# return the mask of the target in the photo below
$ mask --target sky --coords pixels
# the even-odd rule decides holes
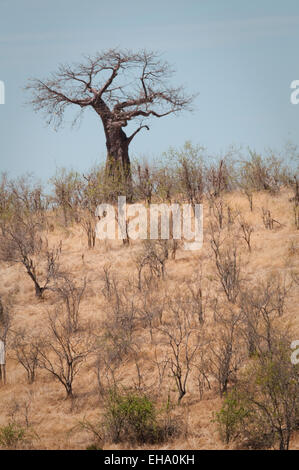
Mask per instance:
[[[288,141],[299,146],[299,105],[290,104],[291,82],[299,79],[298,45],[299,41],[299,0],[183,0],[120,1],[83,0],[0,0],[0,79],[5,85],[5,104],[0,104],[0,171],[6,171],[13,177],[32,172],[42,180],[47,180],[60,167],[83,171],[106,159],[105,138],[99,117],[91,110],[87,111],[79,128],[72,129],[68,121],[59,131],[47,126],[41,114],[36,114],[28,103],[30,96],[23,90],[29,78],[47,78],[60,64],[80,62],[84,54],[94,55],[98,51],[116,47],[135,50],[146,49],[158,51],[177,70],[172,80],[173,85],[183,85],[188,93],[198,93],[192,114],[188,112],[149,121],[150,131],[141,131],[130,146],[130,156],[149,160],[160,155],[171,146],[180,147],[188,140],[206,147],[210,153],[223,154],[231,144],[249,146],[261,153],[265,148],[282,149]]]

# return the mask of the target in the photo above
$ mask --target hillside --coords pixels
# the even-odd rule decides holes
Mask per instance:
[[[229,315],[240,309],[239,296],[234,304],[227,300],[217,274],[214,251],[211,246],[211,222],[215,217],[209,207],[208,201],[204,198],[204,242],[201,251],[185,251],[180,245],[174,260],[170,255],[165,262],[165,277],[157,276],[147,283],[142,277],[142,287],[138,290],[136,260],[142,249],[141,241],[131,241],[128,247],[120,241],[96,241],[94,249],[88,249],[86,235],[81,224],[74,222],[65,228],[51,213],[51,226],[47,233],[49,247],[60,246],[59,267],[71,277],[76,285],[82,285],[86,277],[86,285],[79,308],[80,321],[95,346],[81,364],[73,383],[73,398],[65,399],[65,390],[61,383],[42,367],[37,368],[34,383],[28,384],[25,369],[16,359],[16,349],[13,345],[15,331],[23,329],[33,337],[48,338],[48,317],[56,310],[61,316],[66,309],[55,290],[46,290],[40,299],[35,296],[34,286],[21,263],[0,262],[1,298],[11,305],[12,323],[7,345],[7,384],[0,387],[0,427],[14,421],[26,428],[26,419],[31,437],[27,443],[23,442],[20,446],[48,449],[84,449],[94,442],[94,436],[79,422],[98,423],[103,419],[105,399],[111,378],[111,368],[117,363],[107,358],[122,341],[120,332],[127,332],[127,324],[130,337],[122,348],[114,373],[119,390],[134,390],[151,398],[159,409],[169,398],[174,405],[173,416],[177,431],[162,443],[113,442],[106,435],[99,443],[103,449],[124,448],[206,449],[237,448],[238,440],[225,444],[220,437],[214,414],[220,410],[223,400],[219,395],[217,381],[209,368],[206,372],[210,386],[199,373],[209,356],[201,357],[201,351],[211,351],[210,342],[216,339],[223,326],[215,321],[215,315]],[[298,285],[294,280],[299,270],[299,246],[298,231],[294,226],[292,202],[293,192],[284,187],[275,195],[265,191],[254,192],[252,212],[246,197],[236,190],[223,196],[223,227],[220,231],[225,244],[235,240],[240,266],[240,289],[254,289],[267,282],[284,287],[286,291],[283,310],[277,321],[281,331],[288,327],[291,341],[299,339]],[[159,382],[159,375],[165,354],[171,359],[171,349],[165,328],[171,329],[172,315],[179,315],[176,309],[186,313],[186,299],[200,282],[204,319],[200,325],[193,316],[196,332],[190,339],[192,349],[199,333],[201,338],[191,363],[186,385],[186,393],[177,406],[178,393],[174,376],[166,364],[164,379]],[[116,337],[117,317],[112,280],[118,286],[120,302],[130,317],[121,325]],[[241,234],[240,216],[252,227],[251,252]],[[272,229],[267,229],[263,223],[262,208],[269,209],[275,222]],[[299,430],[292,433],[290,449],[299,449]],[[107,292],[103,268],[107,268],[112,293]],[[247,358],[242,356],[236,358],[239,371],[246,365]],[[237,338],[236,354],[244,349],[241,336]],[[152,308],[151,317],[145,317],[145,303]],[[236,379],[233,373],[228,380],[228,391]],[[98,380],[101,374],[101,390]],[[192,304],[193,312],[197,305]]]

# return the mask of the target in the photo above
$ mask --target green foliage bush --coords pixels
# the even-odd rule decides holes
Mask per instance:
[[[268,448],[277,446],[281,450],[287,450],[293,433],[298,427],[299,405],[299,393],[298,366],[292,364],[289,357],[289,352],[286,345],[278,343],[273,350],[266,353],[259,353],[254,356],[247,365],[237,385],[225,398],[221,410],[216,415],[215,420],[218,424],[221,438],[227,443],[237,440],[243,447],[254,449]]]
[[[115,442],[127,442],[143,444],[146,443],[156,443],[164,440],[174,434],[175,430],[175,426],[170,417],[170,410],[167,405],[167,420],[164,416],[163,423],[158,420],[158,413],[152,400],[145,395],[139,394],[132,392],[119,393],[118,391],[114,390],[110,392],[105,405],[106,410],[103,424],[108,438]]]
[[[10,422],[10,423],[1,427],[0,428],[0,446],[4,448],[8,448],[13,449],[17,447],[20,443],[24,442],[26,435],[26,430],[14,422]]]
[[[238,391],[234,389],[231,392],[227,393],[220,411],[216,413],[216,417],[215,421],[217,422],[222,440],[228,444],[232,439],[239,437],[241,430],[242,425],[245,419],[249,412]]]

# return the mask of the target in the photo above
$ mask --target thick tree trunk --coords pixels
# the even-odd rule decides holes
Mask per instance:
[[[118,179],[121,175],[126,180],[131,179],[130,162],[128,151],[128,140],[126,135],[124,131],[120,128],[114,129],[105,129],[106,133],[107,160],[106,166],[108,176]]]
[[[128,123],[120,121],[117,125],[115,122],[115,117],[103,100],[99,100],[94,107],[95,110],[101,118],[106,138],[107,155],[106,170],[108,178],[116,182],[120,181],[127,182],[131,185],[131,170],[128,149],[130,141],[122,129]]]

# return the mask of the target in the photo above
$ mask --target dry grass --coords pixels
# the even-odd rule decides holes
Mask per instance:
[[[31,404],[29,412],[29,421],[38,436],[34,443],[35,448],[52,449],[85,449],[92,439],[84,430],[77,428],[70,432],[84,417],[93,420],[102,413],[92,358],[82,368],[74,383],[75,397],[73,401],[65,400],[64,389],[46,373],[39,371],[36,382],[31,385],[26,384],[25,370],[14,361],[8,350],[7,373],[7,384],[0,389],[0,426],[7,422],[13,402],[18,400],[21,404],[31,393]],[[262,192],[254,194],[253,212],[250,212],[247,199],[239,194],[228,195],[227,201],[232,208],[242,211],[244,218],[255,228],[252,237],[252,253],[249,253],[244,240],[239,241],[243,266],[242,276],[252,282],[278,272],[282,274],[299,269],[299,239],[293,223],[292,208],[289,199],[290,195],[287,190],[282,190],[277,197]],[[104,317],[104,300],[101,290],[102,286],[100,276],[104,265],[109,263],[119,279],[132,278],[137,275],[133,257],[139,249],[139,242],[132,242],[129,248],[123,247],[121,242],[96,242],[95,250],[87,250],[85,236],[79,226],[73,226],[69,233],[57,228],[50,234],[50,243],[54,244],[62,240],[62,251],[61,264],[79,280],[86,276],[88,281],[88,288],[81,305],[81,316],[96,322]],[[214,391],[207,391],[200,401],[195,381],[191,380],[181,406],[188,432],[176,439],[161,446],[167,449],[216,449],[225,448],[218,435],[216,426],[212,420],[214,412],[220,408],[221,401]],[[23,327],[32,332],[38,332],[43,330],[48,311],[55,303],[54,293],[47,292],[43,300],[37,300],[34,295],[33,285],[21,266],[1,264],[0,269],[1,292],[13,298],[14,310],[13,326]],[[208,236],[209,211],[205,203],[204,208],[204,244],[201,252],[178,251],[176,260],[169,260],[167,264],[167,277],[161,288],[168,290],[177,290],[181,283],[196,272],[201,264],[204,275],[216,276]],[[140,331],[139,342],[142,346],[140,364],[145,383],[150,386],[155,380],[155,369],[150,361],[153,357],[153,349],[149,342],[149,334],[145,331]],[[289,299],[283,321],[291,325],[294,340],[299,336],[298,287]],[[272,216],[283,225],[269,231],[264,227],[262,219],[262,207],[271,209]],[[132,385],[137,379],[134,360],[127,360],[123,381],[128,385]],[[291,441],[291,449],[299,449],[299,433]],[[169,377],[169,391],[174,396],[173,383]],[[121,448],[106,443],[105,448]],[[22,411],[18,411],[21,418]]]

